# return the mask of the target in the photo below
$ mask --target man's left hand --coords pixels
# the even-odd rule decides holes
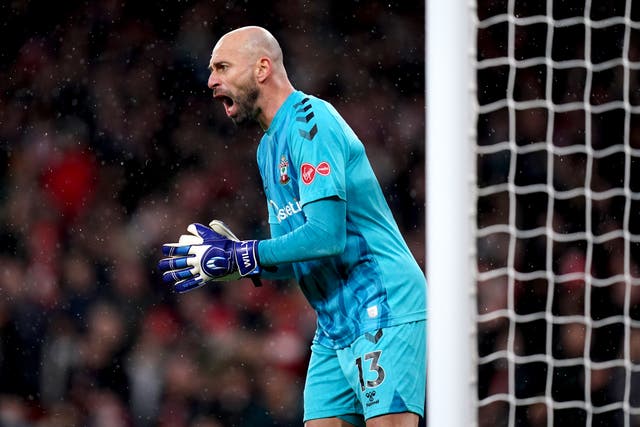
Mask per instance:
[[[210,281],[225,281],[234,280],[244,277],[250,277],[259,275],[260,271],[257,258],[257,240],[237,241],[217,232],[211,228],[195,222],[187,227],[189,234],[181,236],[178,243],[169,243],[162,246],[163,255],[169,257],[160,260],[158,267],[161,272],[164,281],[173,284],[176,291],[182,293],[199,287]]]

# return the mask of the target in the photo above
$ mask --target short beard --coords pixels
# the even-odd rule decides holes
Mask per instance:
[[[246,125],[250,122],[255,121],[261,110],[255,106],[260,93],[258,87],[254,85],[246,90],[246,91],[239,95],[235,101],[238,106],[238,111],[236,116],[232,118],[232,120],[236,126]]]

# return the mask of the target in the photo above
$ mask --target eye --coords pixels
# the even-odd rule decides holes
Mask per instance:
[[[218,62],[213,64],[209,67],[210,72],[213,73],[221,73],[227,71],[228,67],[230,66],[226,63],[222,63]]]

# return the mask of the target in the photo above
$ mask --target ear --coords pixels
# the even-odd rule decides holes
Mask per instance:
[[[271,60],[267,57],[260,57],[256,63],[256,66],[254,74],[256,79],[259,83],[263,83],[268,78],[272,71],[272,64]]]

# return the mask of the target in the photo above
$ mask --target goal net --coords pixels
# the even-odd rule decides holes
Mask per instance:
[[[470,17],[471,66],[469,150],[473,153],[474,184],[470,193],[472,224],[470,284],[472,319],[465,337],[470,340],[471,367],[467,381],[471,388],[472,426],[640,426],[640,2],[631,0],[549,0],[545,1],[479,0],[472,2]],[[427,132],[427,168],[433,167],[429,160],[432,134]],[[439,99],[430,98],[428,85],[427,108],[438,108]],[[428,181],[427,205],[436,190]],[[432,236],[433,222],[428,221],[427,244]],[[433,117],[427,114],[427,126],[435,126]],[[430,278],[430,287],[443,285]],[[429,399],[438,387],[429,386]],[[431,338],[429,351],[438,344]],[[427,62],[432,59],[427,43]],[[427,16],[428,39],[431,30]]]
[[[640,426],[640,85],[640,2],[626,1],[511,1],[478,1],[476,17],[477,139],[476,227],[477,357],[477,413],[480,426]]]

